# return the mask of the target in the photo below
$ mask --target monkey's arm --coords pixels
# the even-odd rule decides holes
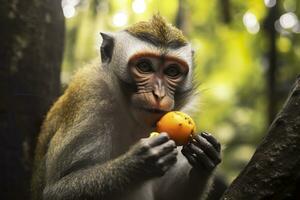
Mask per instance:
[[[139,165],[137,160],[130,159],[126,159],[126,155],[118,158],[105,164],[95,164],[91,166],[81,168],[78,166],[79,169],[70,169],[71,172],[65,175],[56,181],[49,181],[45,188],[43,192],[44,199],[48,199],[65,200],[70,199],[74,200],[79,199],[100,199],[109,198],[111,194],[119,193],[126,188],[123,188],[136,183],[142,180],[138,180],[140,176],[136,173],[140,170],[135,169]]]
[[[58,200],[62,199],[66,200],[70,199],[74,200],[79,199],[115,199],[115,195],[120,196],[136,186],[152,177],[162,175],[169,167],[175,163],[176,159],[175,143],[168,138],[167,134],[162,134],[158,137],[142,139],[126,153],[115,159],[111,160],[104,155],[97,157],[104,150],[108,144],[99,145],[97,142],[100,138],[96,138],[91,135],[86,135],[83,131],[81,134],[70,141],[61,148],[59,146],[53,147],[53,142],[47,155],[57,154],[51,158],[53,159],[46,158],[46,186],[43,192],[44,199],[54,199]],[[101,135],[101,140],[110,143],[109,139],[104,139],[105,135]],[[157,162],[161,163],[158,166]]]

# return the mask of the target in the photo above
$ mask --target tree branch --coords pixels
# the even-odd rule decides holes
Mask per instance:
[[[297,80],[286,101],[283,107],[271,125],[266,136],[259,146],[248,164],[236,179],[232,183],[224,194],[223,198],[224,200],[235,199],[282,199],[294,197],[294,196],[297,191],[297,185],[300,179],[300,107],[300,76],[298,76]]]

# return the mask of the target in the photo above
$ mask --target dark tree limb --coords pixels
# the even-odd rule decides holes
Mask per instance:
[[[276,30],[274,25],[276,20],[278,19],[279,11],[278,4],[275,5],[275,6],[269,9],[268,14],[265,20],[264,25],[264,26],[266,37],[268,41],[268,47],[267,58],[268,64],[266,74],[267,97],[268,105],[268,121],[270,125],[273,120],[274,120],[278,107],[278,93],[276,88],[277,82],[276,77],[278,65],[277,61],[278,55],[278,53],[276,45],[277,36],[278,34]]]
[[[176,27],[183,31],[184,34],[187,34],[187,21],[186,14],[187,16],[185,1],[183,0],[178,0],[178,8],[176,17],[175,22]]]
[[[223,199],[227,200],[232,199],[296,199],[295,195],[296,195],[300,178],[300,76],[298,76],[296,83],[291,91],[287,100],[283,107],[271,125],[265,138],[259,146],[248,164],[240,174],[233,182],[225,193]]]
[[[230,0],[220,0],[220,8],[221,12],[220,12],[222,16],[222,21],[226,24],[230,24],[232,18],[231,13],[231,7]]]

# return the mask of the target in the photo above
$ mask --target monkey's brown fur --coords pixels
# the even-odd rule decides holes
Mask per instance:
[[[87,96],[86,89],[90,88],[89,94],[93,96],[93,90],[96,85],[92,85],[93,83],[97,83],[95,79],[101,80],[104,77],[95,77],[95,75],[99,75],[100,70],[96,64],[92,64],[94,65],[89,65],[77,71],[72,81],[66,90],[64,95],[60,97],[48,113],[42,127],[40,136],[38,140],[38,144],[37,149],[36,156],[42,156],[46,153],[47,149],[46,150],[47,144],[52,137],[60,126],[68,127],[68,126],[76,121],[82,113],[78,112],[82,106],[86,103],[93,103],[89,100],[88,102],[87,99],[91,96]],[[89,105],[87,106],[91,107],[94,105]],[[95,104],[96,107],[96,101]]]
[[[159,14],[155,15],[154,15],[150,21],[142,21],[135,24],[128,28],[127,29],[128,32],[138,37],[140,37],[146,34],[150,35],[156,39],[161,44],[167,45],[173,42],[176,42],[182,45],[184,45],[188,42],[182,32],[171,24],[167,23],[165,19],[161,16]]]
[[[42,126],[40,134],[38,138],[36,152],[35,150],[34,174],[32,180],[32,187],[33,199],[37,196],[43,196],[40,194],[35,194],[41,192],[45,184],[45,157],[46,153],[51,155],[48,149],[49,144],[51,140],[56,142],[57,147],[65,145],[61,140],[66,136],[62,133],[69,131],[70,127],[74,127],[74,125],[78,124],[89,115],[93,115],[85,108],[97,108],[102,110],[102,112],[110,108],[106,104],[111,101],[108,87],[105,80],[108,78],[104,77],[99,66],[99,63],[94,63],[78,70],[70,84],[63,95],[58,99],[48,113]],[[95,114],[97,109],[95,109]]]

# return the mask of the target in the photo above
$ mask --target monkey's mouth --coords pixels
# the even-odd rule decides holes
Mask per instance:
[[[157,122],[167,111],[157,108],[140,106],[136,106],[135,109],[138,112],[134,112],[134,117],[136,120],[136,121],[145,125],[146,123],[147,127],[155,127]]]
[[[162,114],[166,113],[167,111],[159,109],[153,108],[151,108],[139,107],[139,109],[146,111],[151,113]]]

